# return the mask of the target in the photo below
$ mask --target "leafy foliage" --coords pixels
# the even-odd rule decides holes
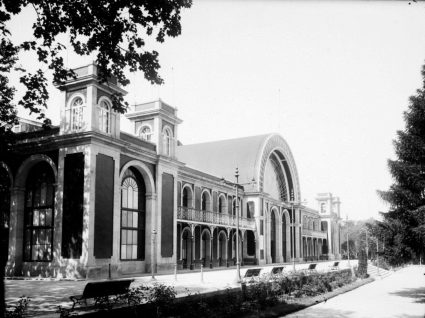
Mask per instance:
[[[416,95],[410,97],[410,102],[408,108],[404,113],[405,129],[397,132],[397,138],[393,141],[397,160],[388,160],[388,166],[394,181],[389,190],[379,192],[382,198],[390,204],[389,212],[383,214],[384,218],[383,222],[378,222],[372,229],[385,245],[384,257],[388,260],[390,264],[397,265],[424,256],[425,248],[425,65],[422,70],[422,74],[424,81],[421,89],[417,90]]]
[[[75,74],[64,67],[63,50],[67,48],[57,40],[61,35],[66,35],[73,50],[80,56],[95,54],[101,82],[108,82],[113,76],[123,87],[130,82],[125,74],[126,69],[132,72],[141,71],[146,79],[153,84],[162,84],[163,80],[158,73],[160,67],[157,51],[146,48],[146,40],[151,37],[162,44],[166,36],[175,37],[181,33],[181,10],[191,6],[191,0],[154,1],[148,0],[101,0],[95,1],[73,0],[66,1],[58,0],[41,1],[33,0],[0,0],[0,34],[2,39],[0,43],[0,85],[1,99],[0,109],[1,133],[9,130],[16,122],[16,107],[13,103],[15,88],[9,85],[8,76],[11,71],[21,73],[20,81],[26,88],[26,92],[18,104],[37,114],[47,127],[51,124],[44,114],[48,97],[47,81],[43,66],[33,73],[27,72],[24,68],[16,66],[19,52],[29,51],[35,53],[40,65],[46,66],[53,74],[53,82],[60,85]],[[35,12],[37,17],[33,25],[33,37],[21,43],[12,43],[12,33],[7,28],[7,22],[16,17],[27,7],[32,8]],[[126,111],[127,105],[119,95],[113,97],[113,108],[122,113]]]
[[[6,309],[5,316],[7,318],[20,318],[25,316],[30,299],[29,297],[21,297],[18,301],[18,302],[15,306],[11,306],[7,311]]]
[[[280,275],[265,275],[258,281],[248,284],[242,284],[242,291],[227,289],[224,293],[212,295],[189,294],[184,298],[176,299],[176,293],[173,287],[160,284],[156,284],[152,286],[144,285],[133,288],[125,295],[111,299],[107,306],[99,302],[95,303],[95,309],[102,310],[101,317],[115,317],[118,309],[127,308],[127,311],[122,311],[123,315],[139,317],[172,317],[191,318],[206,317],[210,318],[237,317],[253,314],[258,316],[267,309],[277,304],[285,304],[287,299],[320,295],[352,282],[351,270],[346,270],[308,275],[301,272],[290,276]],[[60,307],[58,311],[61,317],[74,316],[75,312]]]

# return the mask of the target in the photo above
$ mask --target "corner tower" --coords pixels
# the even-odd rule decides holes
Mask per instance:
[[[332,193],[319,193],[316,198],[318,205],[319,214],[321,218],[321,230],[327,232],[327,237],[328,255],[330,259],[340,259],[340,205],[341,203],[338,197],[333,196]]]
[[[77,77],[68,80],[65,84],[57,87],[63,92],[64,100],[60,108],[60,134],[70,134],[80,132],[95,131],[112,137],[119,138],[120,130],[120,115],[112,109],[112,95],[117,94],[126,95],[127,92],[118,86],[117,80],[114,78],[109,79],[108,83],[99,83],[97,66],[93,64],[73,69]]]
[[[157,145],[157,154],[164,156],[174,158],[176,157],[177,137],[178,125],[183,121],[177,117],[177,109],[165,103],[160,99],[156,101],[134,105],[134,111],[130,112],[125,115],[133,124],[134,134],[146,141],[152,142]]]

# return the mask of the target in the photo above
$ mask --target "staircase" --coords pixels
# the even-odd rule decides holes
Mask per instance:
[[[369,263],[368,262],[367,272],[371,277],[376,278],[385,278],[391,275],[393,273],[390,271],[386,270],[382,268],[379,268],[379,276],[378,273],[378,269],[377,267],[372,265]]]

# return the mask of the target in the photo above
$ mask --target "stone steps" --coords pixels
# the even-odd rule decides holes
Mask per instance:
[[[382,268],[379,268],[379,276],[378,273],[378,269],[376,266],[372,265],[369,263],[368,265],[367,272],[371,277],[378,278],[376,277],[384,278],[389,276],[393,273],[390,271],[386,270]]]

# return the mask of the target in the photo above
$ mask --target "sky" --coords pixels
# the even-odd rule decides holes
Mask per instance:
[[[425,4],[402,1],[218,1],[194,0],[193,6],[182,13],[182,34],[176,38],[169,38],[162,44],[149,43],[159,52],[161,68],[160,73],[166,83],[161,87],[149,85],[141,73],[131,74],[126,100],[131,104],[160,99],[178,108],[178,115],[183,121],[179,128],[178,137],[183,144],[188,144],[276,132],[281,134],[290,146],[297,165],[302,197],[310,207],[317,208],[315,197],[317,193],[330,192],[341,199],[341,216],[356,220],[379,217],[379,211],[385,211],[389,208],[378,196],[376,190],[387,190],[392,182],[387,166],[387,160],[395,157],[392,143],[397,131],[404,128],[403,113],[407,108],[409,96],[422,86],[421,68],[425,60]],[[15,37],[24,39],[30,30],[30,18],[12,21],[10,28]],[[49,115],[57,124],[59,116],[60,94],[52,87]],[[78,67],[91,61],[67,51],[66,62],[69,67]],[[131,132],[131,126],[123,118],[122,129]],[[23,16],[31,17],[33,13],[27,10]]]

